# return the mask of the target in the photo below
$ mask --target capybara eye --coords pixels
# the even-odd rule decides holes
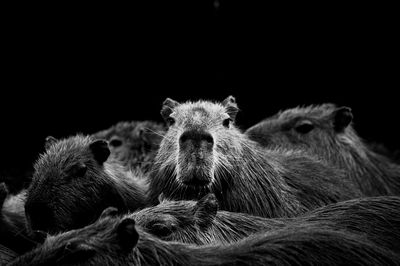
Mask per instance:
[[[175,119],[171,117],[168,117],[166,120],[169,126],[171,126],[175,123]]]
[[[310,122],[305,122],[307,123],[303,123],[296,126],[295,129],[298,133],[305,134],[309,132],[314,129],[314,125]]]
[[[223,126],[227,128],[229,128],[231,121],[231,119],[229,118],[224,120],[223,121]]]
[[[112,139],[109,144],[111,145],[109,146],[118,147],[122,145],[122,141],[119,139]]]

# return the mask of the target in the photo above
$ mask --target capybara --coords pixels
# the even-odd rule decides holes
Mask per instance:
[[[158,197],[162,192],[166,198],[178,200],[196,200],[210,192],[215,194],[222,210],[247,213],[264,217],[290,217],[327,204],[360,196],[359,191],[347,180],[342,172],[311,156],[299,151],[279,149],[271,150],[262,148],[235,127],[234,122],[238,108],[234,98],[230,96],[221,103],[215,103],[207,101],[189,102],[181,104],[170,99],[164,101],[161,113],[167,123],[169,128],[162,141],[150,175],[149,200],[155,205],[158,201]]]
[[[37,246],[36,238],[37,234],[30,234],[26,228],[26,222],[24,210],[24,204],[26,195],[26,191],[22,191],[16,195],[10,195],[7,188],[4,183],[0,183],[0,245],[2,249],[1,253],[5,256],[12,254],[22,254],[32,249]]]
[[[166,129],[164,124],[152,121],[133,121],[129,122],[120,122],[105,130],[96,133],[91,136],[96,139],[103,139],[108,140],[111,152],[111,156],[121,161],[125,165],[130,167],[147,173],[151,167],[153,161],[164,133]]]
[[[163,240],[197,244],[227,244],[238,240],[260,231],[276,230],[285,227],[327,228],[331,230],[342,230],[357,234],[364,235],[371,241],[378,245],[383,246],[395,252],[400,254],[400,197],[392,196],[369,197],[345,201],[324,206],[297,217],[289,218],[264,218],[247,214],[224,211],[217,211],[218,205],[214,194],[208,194],[197,202],[193,201],[173,201],[163,200],[159,205],[147,208],[125,216],[127,218],[133,218],[139,226]]]
[[[6,247],[1,244],[0,245],[0,265],[5,265],[10,262],[14,260],[18,257],[18,254],[12,250]]]
[[[357,134],[352,125],[353,116],[350,107],[338,107],[333,104],[325,104],[314,106],[293,108],[279,113],[257,124],[250,128],[245,132],[248,137],[266,147],[271,148],[291,148],[304,150],[320,158],[341,169],[344,169],[348,176],[360,189],[365,196],[390,195],[400,195],[400,166],[385,156],[373,151]]]
[[[58,141],[53,138],[48,138],[45,153],[41,155],[34,166],[34,176],[28,191],[25,207],[27,219],[32,230],[40,230],[53,233],[81,227],[94,221],[106,207],[113,206],[117,208],[122,212],[135,210],[142,207],[146,204],[145,196],[146,184],[136,177],[116,160],[108,160],[110,153],[107,141],[103,140],[95,140],[87,136],[77,135]]]
[[[9,266],[26,265],[137,265],[198,265],[202,266],[211,265],[375,265],[400,265],[399,255],[392,252],[369,241],[365,236],[353,234],[349,232],[331,230],[322,228],[287,228],[266,232],[261,232],[228,245],[209,245],[201,246],[164,241],[148,233],[135,224],[135,220],[128,218],[114,218],[106,217],[100,219],[92,225],[53,236],[47,238],[42,246],[18,258]]]

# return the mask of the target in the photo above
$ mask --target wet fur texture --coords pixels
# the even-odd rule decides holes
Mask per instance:
[[[248,137],[266,147],[271,148],[278,148],[301,149],[324,160],[333,165],[345,170],[352,182],[359,187],[363,194],[368,196],[391,195],[400,195],[400,166],[384,155],[374,151],[374,147],[370,148],[357,134],[350,123],[352,118],[351,110],[348,110],[349,120],[339,128],[335,126],[337,118],[345,107],[338,107],[333,104],[325,104],[317,106],[299,107],[283,111],[271,117],[264,120],[250,128],[245,132]],[[313,126],[312,130],[306,133],[298,133],[295,128],[302,124],[309,123]]]
[[[284,229],[267,232],[261,232],[232,244],[224,245],[197,246],[173,242],[163,241],[135,226],[134,220],[106,217],[89,226],[47,238],[43,246],[19,258],[9,265],[37,265],[179,265],[336,265],[398,265],[400,261],[399,255],[375,245],[364,236],[341,231],[336,231],[323,228],[306,228]]]
[[[184,200],[196,200],[210,192],[215,194],[220,204],[221,210],[247,213],[264,217],[290,217],[327,204],[360,196],[358,189],[346,180],[342,172],[302,152],[282,149],[264,149],[257,143],[251,140],[236,128],[233,121],[226,127],[222,124],[229,118],[235,106],[205,101],[181,103],[174,103],[172,107],[164,105],[162,112],[170,108],[169,116],[175,120],[174,124],[170,126],[161,143],[150,178],[149,199],[153,204],[157,204],[159,195],[163,193],[167,199]],[[212,152],[194,148],[190,153],[186,153],[180,148],[181,136],[186,132],[199,131],[198,135],[210,134],[213,138],[214,144]],[[203,186],[196,186],[186,185],[184,181],[197,178],[196,174],[208,178],[210,184]],[[196,160],[205,163],[196,165]],[[199,154],[195,158],[192,154]]]
[[[35,165],[35,171],[32,183],[28,190],[28,196],[26,202],[26,211],[28,220],[32,229],[45,231],[54,233],[84,226],[96,220],[105,207],[115,206],[122,212],[129,210],[133,211],[144,206],[146,202],[145,197],[145,184],[128,171],[117,161],[113,160],[105,161],[109,152],[105,142],[101,143],[94,151],[89,148],[95,141],[90,137],[79,135],[55,142],[49,145],[45,153],[41,155]],[[96,158],[102,158],[100,164]]]
[[[145,172],[145,173],[149,171],[159,146],[159,144],[166,129],[164,124],[151,121],[133,121],[129,122],[120,122],[105,130],[96,133],[91,136],[96,139],[104,139],[110,142],[111,157],[121,161],[126,166],[134,170],[139,170]]]

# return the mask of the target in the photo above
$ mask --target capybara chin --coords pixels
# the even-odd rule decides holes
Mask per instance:
[[[158,197],[162,192],[166,198],[178,200],[196,200],[210,192],[214,193],[218,199],[222,210],[247,213],[265,217],[286,217],[295,215],[320,206],[358,196],[359,192],[344,176],[342,172],[300,151],[282,150],[268,150],[264,149],[250,139],[235,127],[234,122],[238,108],[234,99],[231,95],[221,103],[213,103],[208,101],[188,102],[181,104],[170,99],[165,100],[161,112],[169,128],[162,141],[150,175],[149,198],[153,205],[158,202]]]
[[[25,208],[27,219],[32,230],[40,230],[52,233],[81,227],[94,221],[106,207],[113,206],[122,211],[133,211],[145,205],[145,184],[133,176],[132,172],[128,171],[116,160],[108,160],[110,153],[108,143],[104,140],[96,140],[86,136],[79,135],[58,141],[53,138],[47,138],[46,152],[40,156],[34,166],[35,170],[32,182],[29,188]]]
[[[317,106],[299,107],[286,110],[264,120],[248,129],[245,133],[249,138],[268,148],[276,148],[301,149],[341,169],[344,169],[346,174],[351,181],[358,186],[364,195],[368,196],[391,195],[400,195],[400,165],[394,163],[392,159],[374,151],[375,148],[364,142],[357,134],[352,125],[353,116],[352,111],[349,107],[338,107],[333,104],[325,104]]]
[[[122,164],[134,170],[139,170],[145,173],[147,173],[150,169],[159,146],[161,140],[165,130],[165,126],[164,124],[152,121],[132,121],[130,122],[120,122],[105,130],[103,130],[92,135],[93,139],[104,139],[108,141],[111,152],[111,157],[120,160]]]
[[[48,237],[42,246],[20,257],[10,264],[10,266],[27,265],[35,266],[42,265],[183,265],[303,265],[400,265],[399,255],[374,244],[362,235],[356,235],[346,232],[323,229],[311,229],[305,228],[285,229],[268,232],[261,232],[232,244],[226,245],[195,246],[176,242],[165,242],[135,226],[135,220],[128,218],[113,218],[105,217],[93,224],[84,228],[67,232],[54,236]]]

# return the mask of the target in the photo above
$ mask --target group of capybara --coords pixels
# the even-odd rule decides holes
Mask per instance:
[[[239,110],[235,98],[230,96],[221,102],[201,101],[180,103],[168,98],[162,103],[161,114],[165,123],[146,121],[122,122],[106,130],[90,135],[79,134],[62,139],[47,137],[45,141],[45,151],[35,162],[31,182],[28,188],[15,193],[4,183],[0,183],[0,265],[400,265],[400,163],[378,146],[363,142],[352,127],[353,114],[350,108],[326,104],[286,110],[266,119],[244,131],[235,126],[235,119]]]

